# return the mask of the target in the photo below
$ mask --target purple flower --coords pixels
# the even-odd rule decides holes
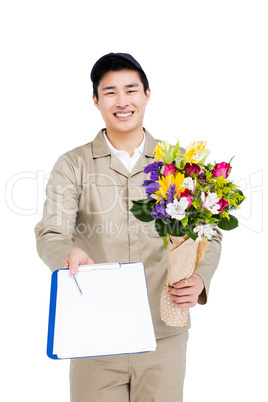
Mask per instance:
[[[149,180],[146,180],[142,185],[145,187],[146,196],[148,197],[152,194],[157,191],[160,185],[159,183]],[[145,183],[145,182],[150,182],[147,186]]]
[[[146,187],[150,185],[150,184],[156,182],[153,180],[144,180],[144,182],[142,184],[143,187]]]
[[[150,164],[145,167],[143,171],[145,172],[143,173],[149,173],[153,171],[158,172],[163,165],[163,162],[154,162]]]
[[[198,180],[201,182],[209,184],[209,182],[204,178],[202,177]]]
[[[167,203],[172,203],[174,199],[175,193],[175,186],[177,185],[173,184],[175,185],[170,185],[166,194],[167,198],[167,199],[166,203],[169,204]]]
[[[159,201],[161,202],[155,204],[155,207],[151,214],[152,218],[155,219],[159,218],[163,219],[171,217],[170,216],[166,211],[166,204],[164,200]]]
[[[152,171],[150,175],[150,179],[155,181],[159,180],[159,175],[157,171]]]

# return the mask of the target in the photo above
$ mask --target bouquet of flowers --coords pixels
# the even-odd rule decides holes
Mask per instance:
[[[150,174],[150,178],[144,181],[142,185],[145,189],[147,198],[133,202],[131,211],[137,219],[146,222],[154,220],[156,230],[163,239],[168,252],[168,273],[166,286],[162,293],[161,300],[161,318],[167,325],[178,326],[186,326],[188,312],[173,305],[168,296],[167,287],[182,279],[190,277],[204,256],[207,248],[207,240],[213,236],[216,226],[224,230],[232,230],[238,226],[238,219],[229,212],[238,208],[245,198],[242,192],[234,182],[228,179],[231,169],[231,159],[229,163],[224,162],[211,164],[206,162],[209,151],[206,147],[207,143],[203,141],[191,142],[185,151],[179,148],[179,140],[175,146],[171,146],[168,142],[164,141],[156,146],[154,153],[154,162],[144,167],[144,173]]]

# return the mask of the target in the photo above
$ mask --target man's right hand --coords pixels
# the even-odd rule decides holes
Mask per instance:
[[[77,274],[79,266],[81,265],[85,265],[94,264],[94,263],[90,257],[81,249],[77,248],[72,250],[63,265],[63,268],[69,268],[70,274],[73,275]]]

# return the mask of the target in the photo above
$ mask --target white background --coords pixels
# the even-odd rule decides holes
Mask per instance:
[[[241,226],[233,232],[225,232],[221,262],[213,280],[208,304],[192,309],[192,325],[188,347],[187,372],[185,384],[185,402],[202,401],[208,402],[267,401],[267,265],[267,228],[265,224],[267,143],[268,43],[267,2],[258,0],[155,1],[137,0],[133,2],[105,1],[17,0],[2,1],[0,12],[1,62],[1,139],[4,143],[1,149],[1,246],[1,358],[2,376],[0,398],[6,402],[25,398],[29,401],[69,401],[69,361],[51,361],[46,356],[46,344],[50,278],[50,272],[37,255],[33,228],[41,217],[47,176],[59,155],[72,148],[92,140],[103,124],[100,114],[93,105],[91,95],[90,69],[98,58],[107,52],[130,52],[141,63],[148,76],[153,96],[146,110],[145,127],[156,137],[174,142],[178,137],[183,147],[193,140],[207,140],[212,161],[228,161],[234,155],[232,177],[242,188],[247,198],[237,215]]]

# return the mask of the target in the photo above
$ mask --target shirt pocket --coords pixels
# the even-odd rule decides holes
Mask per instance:
[[[88,215],[100,215],[110,216],[119,213],[120,199],[124,187],[117,183],[115,179],[112,175],[103,173],[97,173],[93,174],[88,174],[83,184],[83,189],[80,201],[81,209]]]

